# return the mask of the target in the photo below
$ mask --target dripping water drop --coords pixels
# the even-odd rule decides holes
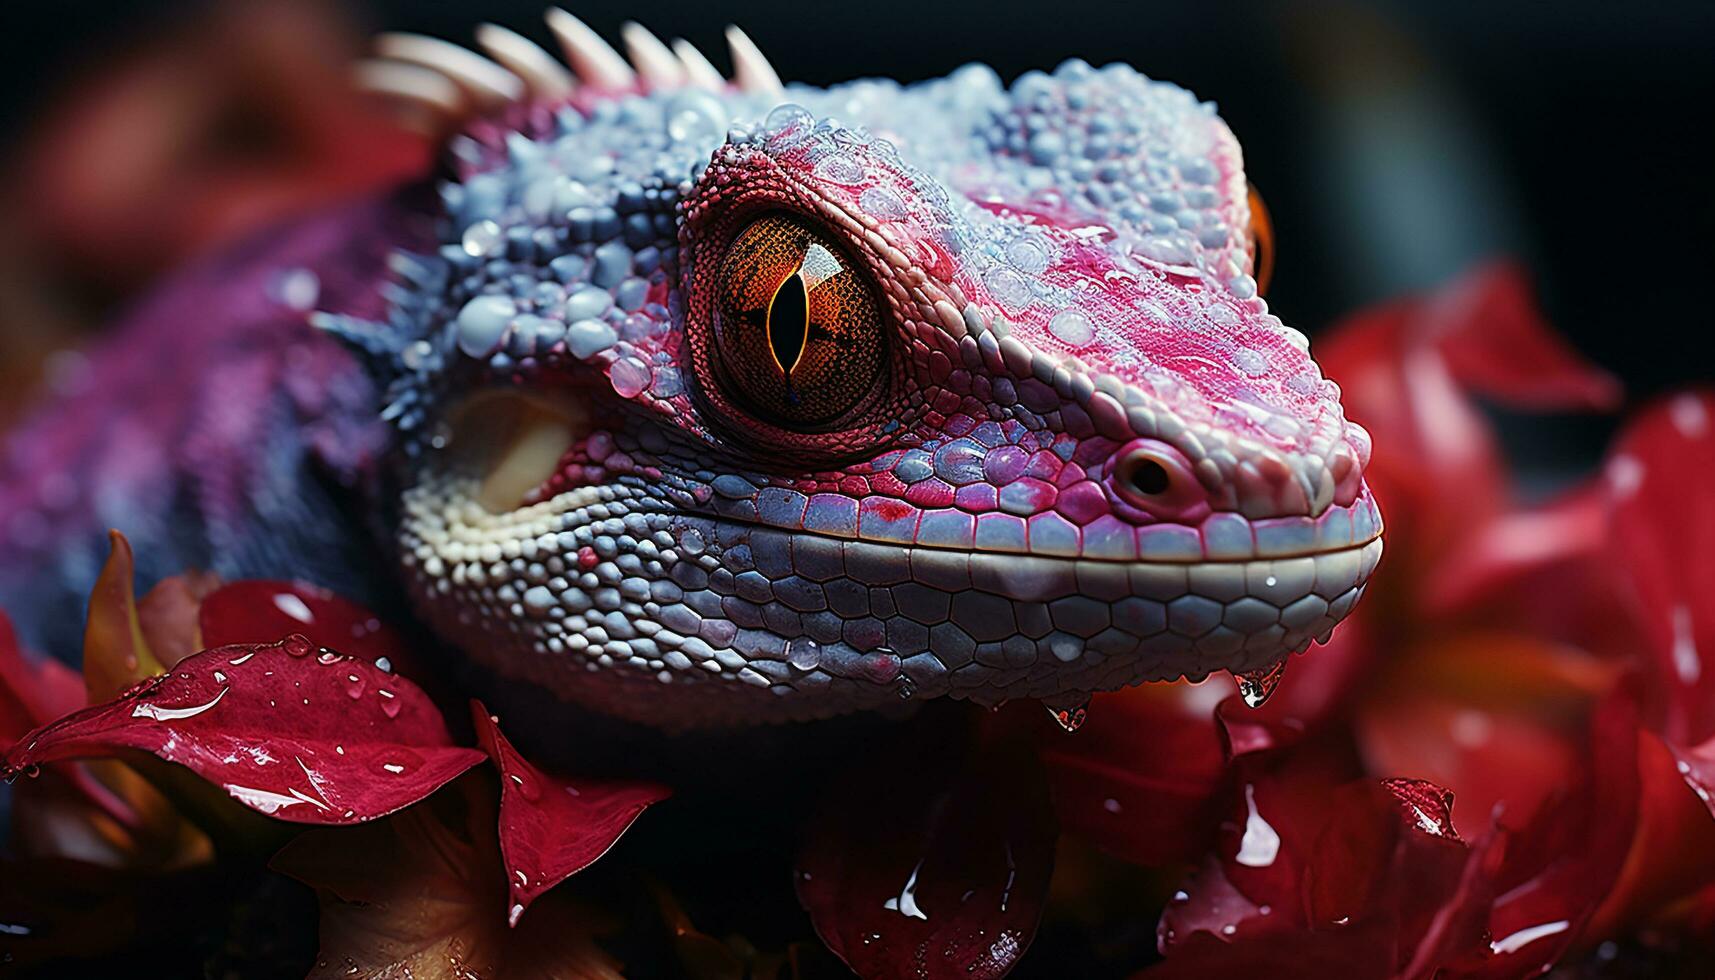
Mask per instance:
[[[1045,706],[1053,719],[1063,730],[1069,733],[1075,732],[1087,721],[1088,711],[1088,700],[1074,706],[1064,707]]]
[[[1262,707],[1270,697],[1284,676],[1287,663],[1285,658],[1261,669],[1235,674],[1240,694],[1246,705],[1253,709]]]

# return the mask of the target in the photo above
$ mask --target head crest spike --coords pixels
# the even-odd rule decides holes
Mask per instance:
[[[524,80],[532,94],[543,100],[558,100],[569,96],[575,87],[575,80],[561,63],[533,41],[507,28],[486,22],[477,28],[475,34],[477,42],[492,58]]]
[[[547,24],[561,45],[567,59],[581,83],[601,89],[628,89],[635,85],[636,77],[632,69],[612,47],[579,19],[560,8],[550,8],[546,15]]]
[[[784,88],[778,75],[752,40],[737,25],[728,25],[725,35],[729,45],[734,69],[734,83],[743,91],[766,95],[780,95]]]
[[[720,73],[694,45],[680,37],[672,41],[672,49],[683,66],[688,84],[692,87],[712,91],[719,91],[726,87],[726,80]]]
[[[686,72],[679,59],[649,30],[635,21],[629,21],[621,26],[622,38],[633,66],[647,88],[656,91],[676,89],[686,85]]]
[[[383,57],[410,64],[414,64],[440,72],[468,93],[480,104],[486,107],[502,106],[519,100],[524,95],[524,83],[516,75],[485,57],[458,45],[431,37],[405,33],[389,33],[378,36],[375,49]]]

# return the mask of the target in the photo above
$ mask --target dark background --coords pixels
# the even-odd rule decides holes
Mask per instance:
[[[988,61],[1005,79],[1076,56],[1098,64],[1119,59],[1215,101],[1244,144],[1250,174],[1272,211],[1280,249],[1270,302],[1285,320],[1311,333],[1364,303],[1435,285],[1487,256],[1517,256],[1532,272],[1551,320],[1585,353],[1623,378],[1634,399],[1715,375],[1708,300],[1715,204],[1709,185],[1709,108],[1715,93],[1715,3],[1575,0],[1552,4],[1399,0],[1395,2],[937,3],[867,0],[861,3],[691,2],[577,2],[572,10],[611,39],[625,16],[636,16],[663,37],[686,36],[724,67],[720,29],[731,20],[746,28],[788,81],[824,83],[870,74],[910,80],[940,75],[969,60]],[[0,47],[0,148],[15,143],[37,113],[93,62],[201,13],[204,0],[82,0],[68,4],[9,4]],[[479,20],[496,20],[548,43],[539,0],[448,2],[369,0],[345,8],[359,29],[410,29],[465,42]],[[1594,459],[1612,428],[1608,420],[1502,420],[1511,452],[1529,471],[1548,477]]]

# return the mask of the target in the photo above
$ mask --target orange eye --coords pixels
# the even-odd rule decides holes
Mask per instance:
[[[1268,211],[1260,193],[1251,184],[1248,188],[1248,198],[1250,214],[1253,268],[1258,296],[1266,293],[1272,278],[1276,252],[1273,230]]]
[[[756,219],[733,240],[721,265],[713,326],[714,352],[724,381],[734,394],[766,422],[789,428],[813,428],[834,423],[873,391],[883,363],[885,338],[882,318],[866,275],[831,237],[788,213],[770,213]]]

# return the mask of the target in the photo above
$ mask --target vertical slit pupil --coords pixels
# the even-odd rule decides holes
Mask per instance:
[[[770,348],[783,374],[789,377],[803,352],[807,336],[808,297],[802,276],[796,273],[780,284],[770,302],[767,320],[767,331]]]

